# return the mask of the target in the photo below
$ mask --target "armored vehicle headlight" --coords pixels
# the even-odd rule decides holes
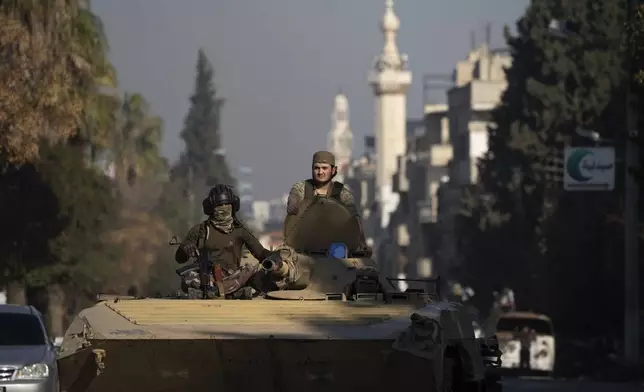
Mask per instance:
[[[49,377],[49,369],[48,365],[40,363],[42,364],[33,364],[24,366],[17,371],[15,379],[18,380],[43,379]]]

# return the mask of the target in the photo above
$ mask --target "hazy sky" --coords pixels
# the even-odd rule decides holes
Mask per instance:
[[[111,45],[111,56],[118,70],[122,90],[142,92],[149,99],[153,110],[165,120],[164,154],[172,160],[176,159],[184,146],[178,136],[189,105],[188,98],[193,88],[197,49],[203,47],[215,67],[215,82],[222,96],[227,100],[222,119],[223,140],[231,167],[245,165],[254,168],[253,181],[256,199],[273,198],[289,191],[291,184],[310,175],[310,159],[314,151],[326,148],[326,137],[331,125],[331,113],[334,95],[340,87],[348,97],[356,153],[362,153],[363,137],[373,131],[373,97],[366,78],[374,58],[381,50],[384,41],[378,25],[384,10],[384,0],[93,0],[95,11],[103,18]],[[470,32],[475,30],[480,41],[484,38],[484,23],[492,22],[492,47],[503,46],[502,25],[509,24],[512,28],[530,0],[397,0],[394,5],[401,22],[398,43],[401,51],[408,54],[414,81],[408,96],[408,118],[422,115],[422,73],[450,73],[456,61],[465,57],[470,45]]]

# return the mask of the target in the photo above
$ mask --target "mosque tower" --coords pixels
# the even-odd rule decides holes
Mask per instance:
[[[347,97],[340,91],[335,97],[332,115],[332,126],[328,136],[328,150],[334,154],[336,158],[336,164],[338,167],[338,174],[336,178],[340,182],[344,181],[352,159],[353,139],[353,135],[350,127],[349,118],[349,107]]]
[[[382,52],[375,60],[374,67],[370,73],[368,80],[373,89],[375,100],[375,120],[374,133],[376,141],[377,160],[376,167],[376,189],[380,207],[381,227],[386,227],[389,221],[389,217],[398,205],[398,195],[392,192],[392,177],[397,170],[397,161],[399,156],[405,154],[406,144],[406,95],[412,80],[411,73],[407,67],[407,56],[399,52],[396,40],[400,22],[393,9],[393,0],[385,0],[385,13],[381,22],[381,30],[384,36],[384,46]]]

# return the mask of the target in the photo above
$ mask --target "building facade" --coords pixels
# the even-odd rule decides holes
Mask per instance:
[[[456,64],[453,76],[454,86],[447,91],[447,104],[426,105],[423,120],[408,120],[407,126],[405,154],[398,157],[396,171],[392,177],[393,189],[400,201],[391,216],[387,231],[387,239],[381,247],[384,255],[396,265],[387,267],[387,273],[394,276],[402,276],[418,278],[436,276],[448,276],[459,263],[456,220],[461,201],[462,188],[476,182],[478,175],[478,160],[487,150],[487,129],[490,124],[491,112],[498,104],[507,85],[503,68],[510,65],[511,58],[505,54],[489,50],[486,44],[470,52],[467,59]]]
[[[510,56],[503,52],[493,51],[485,44],[469,54],[467,59],[458,63],[454,71],[455,85],[447,94],[448,115],[454,152],[454,157],[453,161],[455,178],[451,178],[451,182],[461,185],[468,185],[476,182],[478,177],[478,161],[488,150],[487,129],[490,124],[491,112],[500,102],[507,85],[504,68],[509,67],[512,60]]]
[[[452,156],[452,150],[449,138],[449,123],[447,119],[447,105],[426,105],[424,118],[407,121],[407,143],[406,154],[398,158],[398,172],[393,176],[394,190],[399,196],[400,201],[396,210],[392,215],[388,231],[390,240],[388,246],[387,257],[397,262],[397,266],[389,272],[393,275],[414,278],[432,277],[441,271],[437,266],[437,250],[438,226],[437,221],[438,199],[438,190],[442,182],[446,181],[449,163]]]
[[[332,119],[332,126],[328,136],[328,151],[332,152],[336,158],[336,164],[338,168],[338,174],[335,179],[343,183],[345,179],[350,166],[353,153],[353,135],[350,127],[349,114],[349,104],[346,96],[340,92],[335,96],[333,109],[331,117]]]
[[[458,63],[454,71],[455,86],[447,92],[447,97],[450,137],[453,148],[453,156],[449,170],[449,180],[442,184],[439,194],[438,220],[441,234],[440,243],[438,252],[441,256],[441,262],[447,272],[458,269],[460,265],[457,234],[456,217],[461,204],[462,190],[478,181],[478,162],[488,150],[488,127],[492,125],[491,113],[500,103],[507,84],[504,70],[512,64],[512,58],[507,52],[490,50],[488,44],[483,44],[477,49],[470,52],[467,59]]]

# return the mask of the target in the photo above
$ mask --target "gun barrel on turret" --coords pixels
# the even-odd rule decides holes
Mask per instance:
[[[288,264],[281,260],[277,259],[268,258],[263,260],[261,264],[262,269],[267,272],[278,278],[282,278],[288,276],[289,268]]]

